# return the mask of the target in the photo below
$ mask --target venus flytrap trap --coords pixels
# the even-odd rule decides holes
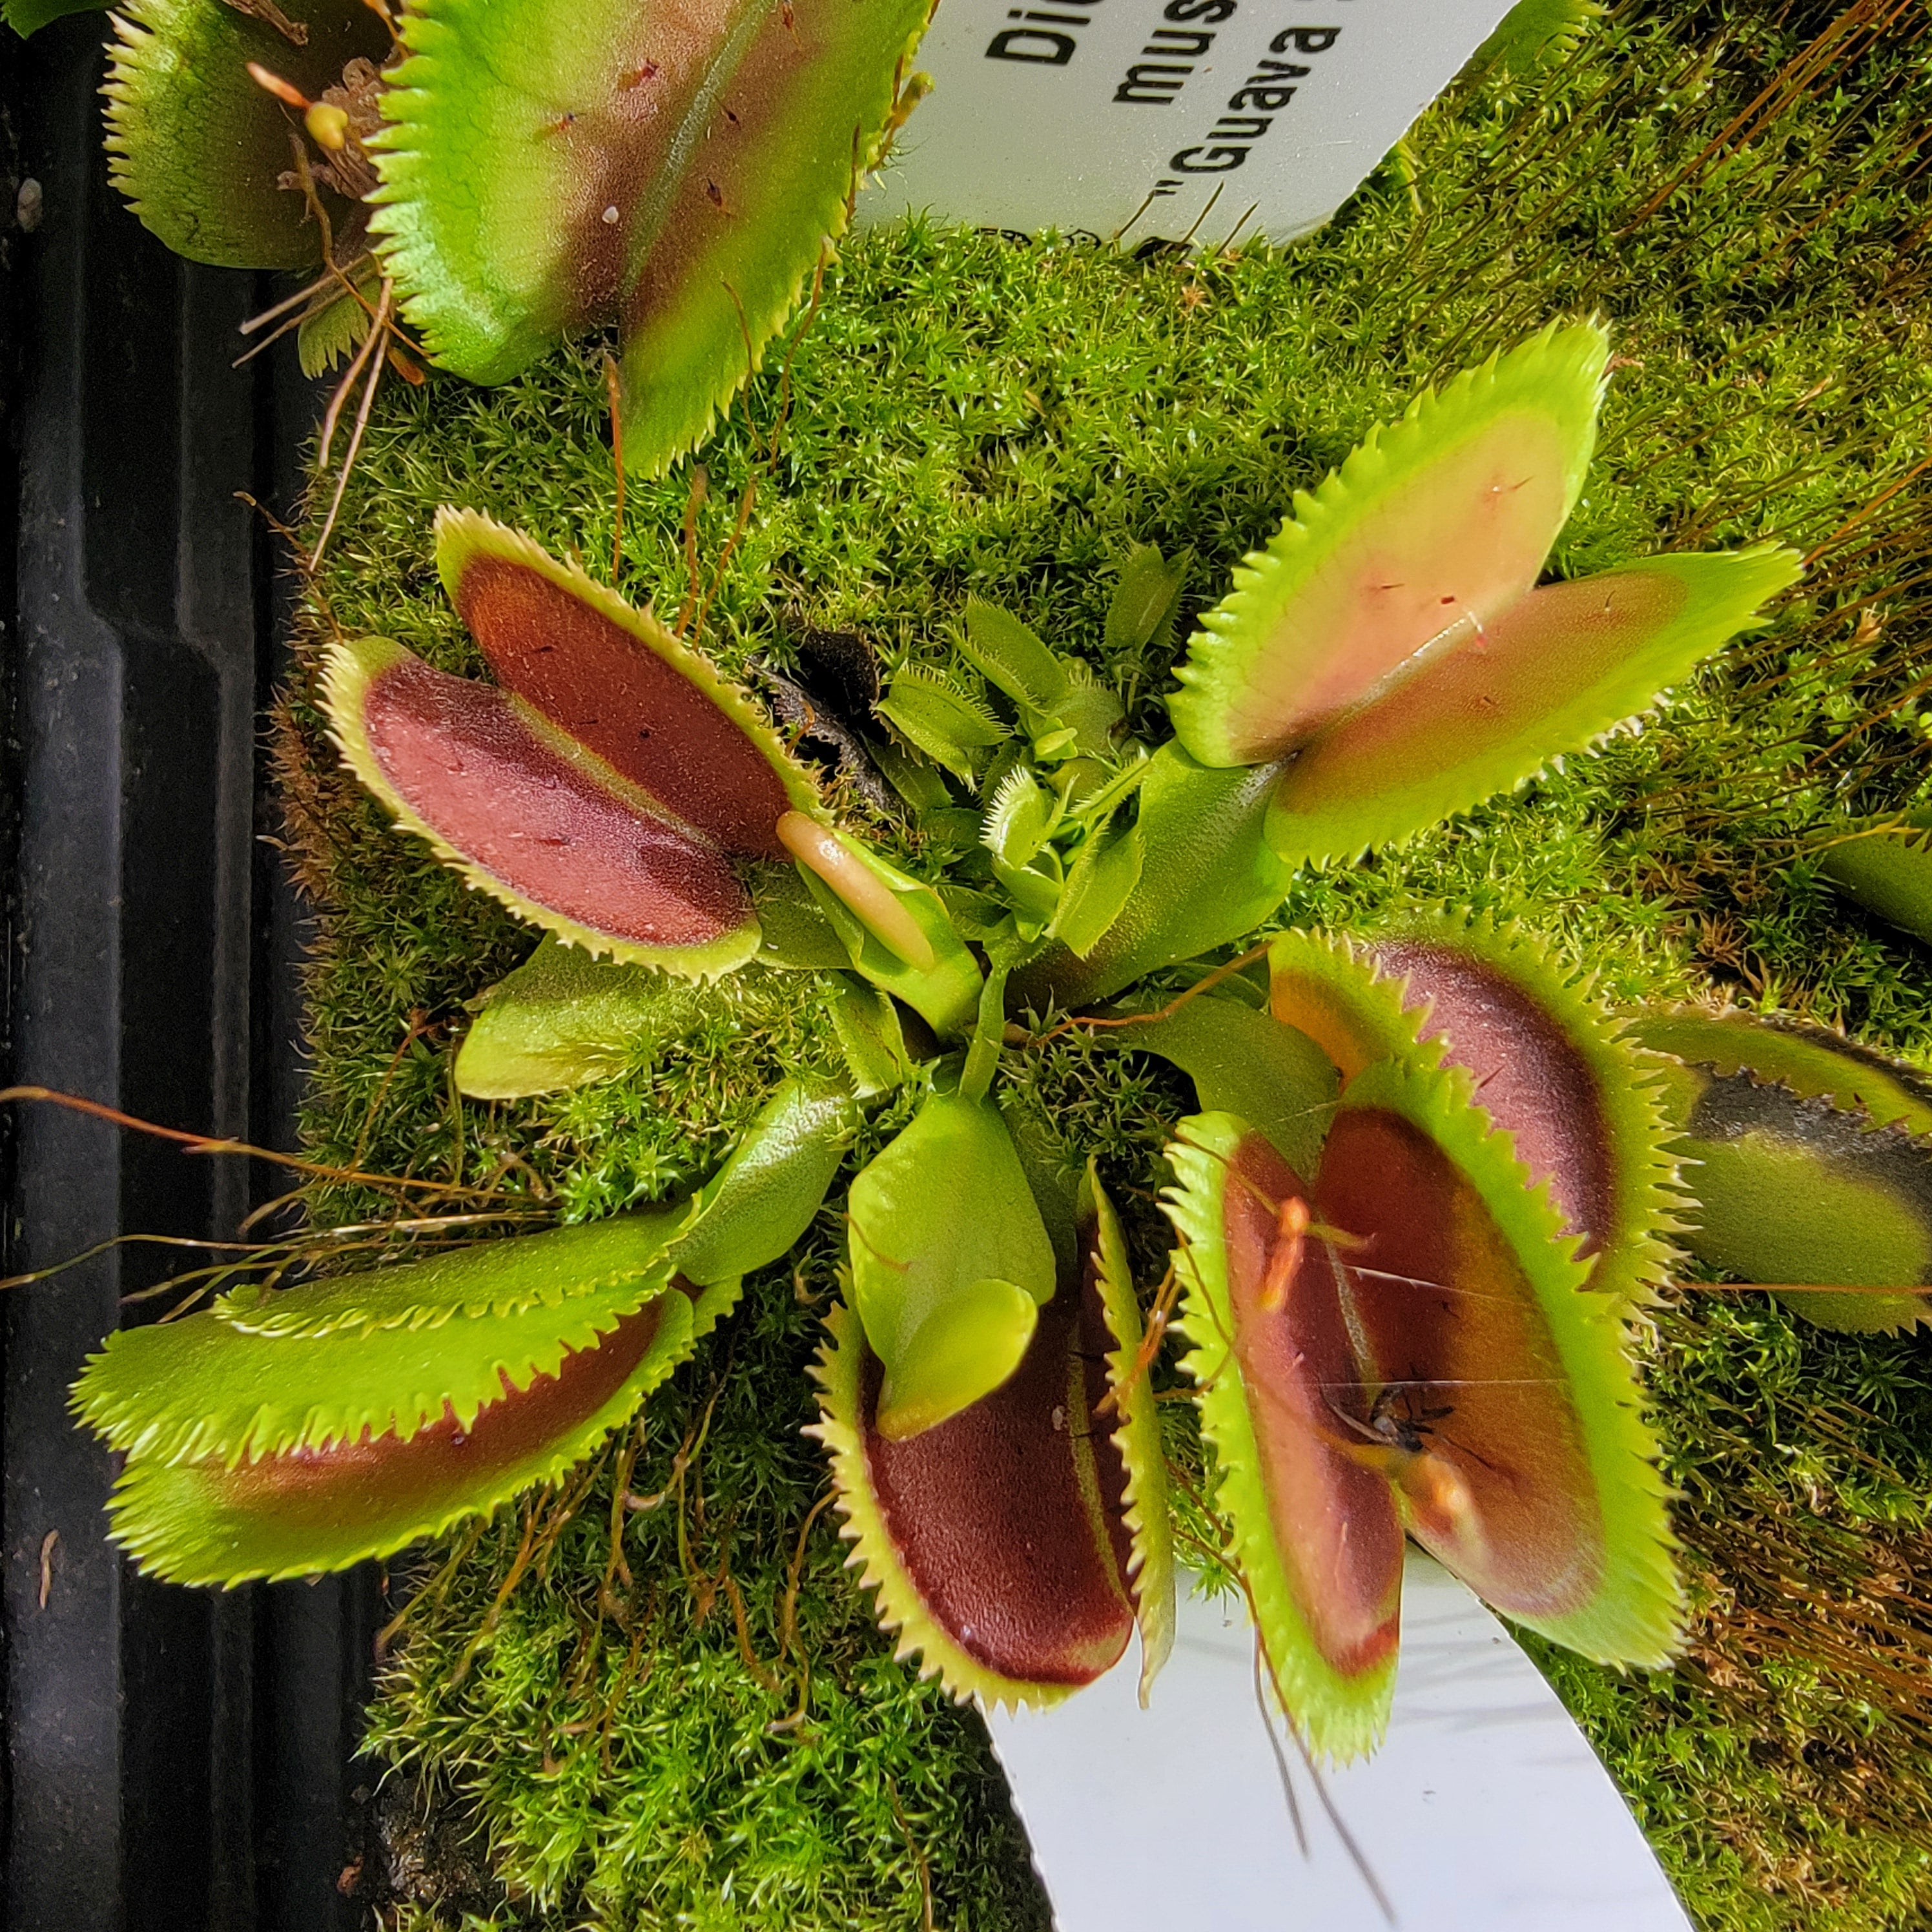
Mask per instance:
[[[900,664],[879,698],[879,768],[905,806],[910,850],[896,863],[828,808],[794,751],[691,642],[518,535],[467,511],[439,515],[437,567],[496,682],[451,677],[380,638],[332,645],[322,692],[344,757],[400,825],[547,935],[483,1006],[456,1066],[472,1095],[508,1099],[595,1080],[732,973],[796,973],[840,1046],[849,1091],[779,1094],[715,1181],[681,1209],[489,1244],[466,1256],[255,1295],[113,1342],[82,1378],[76,1402],[127,1455],[116,1534],[160,1574],[209,1581],[332,1566],[493,1508],[602,1440],[820,1209],[862,1102],[892,1100],[904,1121],[847,1192],[842,1294],[818,1370],[824,1440],[854,1555],[902,1648],[962,1697],[1050,1702],[1109,1669],[1139,1628],[1144,1684],[1172,1633],[1172,1528],[1150,1384],[1166,1303],[1144,1322],[1099,1171],[1066,1161],[1023,1102],[1020,1058],[1065,1032],[1172,1059],[1195,1083],[1198,1113],[1175,1130],[1173,1266],[1216,1500],[1280,1700],[1316,1751],[1343,1758],[1370,1748],[1387,1722],[1405,1536],[1520,1622],[1597,1660],[1649,1666],[1672,1654],[1682,1614],[1653,1441],[1641,1416],[1628,1325],[1682,1239],[1713,1257],[1740,1220],[1767,1236],[1750,1264],[1803,1286],[1771,1220],[1735,1203],[1829,1165],[1821,1140],[1715,1127],[1699,1096],[1744,1069],[1778,1082],[1786,1120],[1830,1118],[1924,1174],[1910,1085],[1856,1056],[1726,1022],[1718,1058],[1690,1019],[1622,1021],[1526,938],[1467,920],[1409,920],[1347,941],[1294,933],[1269,941],[1266,1004],[1232,963],[1170,995],[1135,983],[1246,938],[1273,918],[1298,866],[1400,842],[1636,719],[1796,574],[1790,552],[1660,557],[1538,587],[1589,462],[1608,343],[1590,324],[1556,327],[1419,400],[1297,507],[1193,634],[1170,710],[1179,735],[1151,748],[1128,734],[1122,696],[1004,610],[969,602],[946,665]],[[1176,622],[1185,566],[1143,548],[1127,560],[1106,625],[1110,662],[1159,661]],[[1916,1250],[1885,1232],[1869,1163],[1844,1175],[1832,1211],[1873,1233],[1858,1265],[1895,1290]],[[324,1519],[357,1496],[354,1549]],[[356,1390],[356,1402],[309,1401],[315,1377]]]
[[[1270,948],[1274,1014],[1294,1013],[1328,1054],[1340,1098],[1323,1106],[1319,1085],[1304,1089],[1323,1130],[1306,1179],[1265,1133],[1225,1111],[1184,1122],[1172,1159],[1190,1373],[1204,1386],[1202,1422],[1276,1680],[1318,1749],[1348,1756],[1372,1747],[1386,1722],[1395,1665],[1402,1540],[1406,1531],[1497,1609],[1598,1661],[1658,1664],[1673,1652],[1681,1612],[1653,1443],[1640,1422],[1622,1317],[1636,1277],[1659,1259],[1653,1230],[1666,1175],[1654,1114],[1646,1119],[1637,1066],[1583,1000],[1526,944],[1444,920],[1388,936],[1388,954],[1289,933]]]
[[[1480,1093],[1484,1106],[1510,1133],[1517,1155],[1538,1186],[1546,1185],[1590,1268],[1589,1287],[1616,1305],[1632,1305],[1666,1268],[1676,1208],[1675,1165],[1659,1150],[1668,1123],[1657,1090],[1663,1078],[1633,1049],[1628,1029],[1595,1005],[1584,982],[1550,960],[1534,942],[1477,922],[1400,922],[1354,944],[1289,935],[1270,946],[1270,1013],[1320,1044],[1345,1081],[1380,1059],[1462,1069]]]
[[[112,1505],[112,1534],[144,1566],[187,1583],[308,1574],[393,1552],[569,1469],[619,1426],[737,1300],[743,1276],[789,1250],[818,1211],[852,1128],[850,1102],[790,1084],[776,1093],[716,1178],[674,1206],[487,1244],[446,1256],[266,1294],[244,1286],[183,1321],[116,1332],[76,1385],[76,1411],[128,1460]]]
[[[1893,1333],[1932,1322],[1932,1096],[1922,1070],[1888,1060],[1833,1031],[1730,1011],[1657,1012],[1636,1021],[1634,1036],[1669,1060],[1658,1089],[1688,1167],[1691,1200],[1677,1238],[1702,1261],[1770,1287],[1797,1313],[1818,1325],[1851,1333]]]
[[[1674,1652],[1682,1614],[1653,1441],[1642,1420],[1623,1322],[1664,1275],[1671,1244],[1761,1282],[1788,1275],[1791,1304],[1813,1322],[1862,1332],[1910,1327],[1930,1310],[1926,1205],[1932,1168],[1922,1078],[1831,1034],[1726,1013],[1612,1014],[1526,939],[1453,918],[1409,919],[1353,943],[1292,932],[1272,942],[1268,1012],[1210,992],[1176,1014],[1094,1036],[1174,1058],[1193,1078],[1203,1107],[1169,1150],[1189,1356],[1235,1550],[1277,1687],[1317,1748],[1348,1756],[1372,1744],[1387,1719],[1403,1532],[1514,1622],[1599,1661],[1656,1665]],[[1320,1049],[1325,1066],[1280,1058],[1257,1079],[1261,1039],[1270,1028]],[[1229,1094],[1264,1094],[1262,1129],[1238,1117]]]
[[[325,368],[366,334],[376,280],[363,197],[376,183],[365,142],[381,124],[378,102],[394,45],[386,15],[357,0],[297,0],[289,10],[251,12],[206,0],[157,0],[116,20],[105,95],[109,173],[143,224],[178,254],[215,266],[325,273],[299,304],[305,368]],[[283,94],[269,92],[251,69],[280,80]]]
[[[473,883],[572,946],[685,977],[710,978],[746,964],[765,941],[758,906],[764,884],[792,914],[800,910],[787,862],[794,859],[814,898],[850,934],[856,970],[881,978],[943,1032],[956,1031],[974,1010],[981,976],[932,894],[824,821],[814,784],[748,699],[656,620],[516,535],[471,513],[448,512],[437,519],[437,561],[446,587],[500,682],[490,686],[440,672],[388,639],[332,646],[323,673],[323,697],[346,761],[376,795]],[[766,950],[777,964],[786,959],[782,928]]]
[[[909,1430],[922,1417],[887,1408],[880,1348],[892,1346],[890,1328],[875,1345],[866,1302],[856,1293],[862,1236],[855,1222],[852,1291],[830,1318],[832,1337],[817,1370],[824,1417],[815,1431],[828,1450],[854,1563],[899,1648],[955,1694],[988,1706],[1052,1703],[1096,1678],[1119,1660],[1137,1624],[1141,1634],[1142,1697],[1172,1642],[1174,1580],[1163,1466],[1150,1389],[1141,1369],[1142,1322],[1112,1210],[1090,1174],[1076,1203],[1062,1195],[1074,1238],[1060,1253],[1040,1233],[1047,1272],[1043,1300],[1023,1317],[1024,1342],[996,1388],[976,1397],[970,1391],[1002,1358],[974,1334],[962,1350],[949,1329],[921,1352],[923,1372],[940,1384],[945,1414]],[[1006,1128],[989,1110],[974,1130],[1003,1155],[1011,1148]],[[1027,1239],[1040,1216],[1030,1201],[1013,1217]],[[980,1196],[965,1204],[983,1215],[993,1204]]]
[[[1237,573],[1234,591],[1202,620],[1169,705],[1178,736],[1156,753],[1142,787],[1139,830],[1146,882],[1084,962],[1048,954],[1027,969],[1023,992],[1078,1003],[1117,992],[1142,974],[1238,938],[1279,904],[1294,868],[1396,842],[1532,777],[1639,714],[1797,576],[1797,559],[1778,548],[1645,560],[1585,580],[1536,586],[1538,575],[1578,496],[1592,451],[1608,359],[1607,338],[1594,326],[1574,325],[1543,335],[1414,403],[1400,422],[1372,434]],[[1216,892],[1189,890],[1204,872]]]

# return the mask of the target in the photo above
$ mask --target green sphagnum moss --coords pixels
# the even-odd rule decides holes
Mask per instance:
[[[1094,247],[916,229],[852,240],[797,350],[783,423],[776,362],[709,451],[700,548],[715,566],[766,435],[778,449],[706,618],[706,643],[730,668],[787,654],[789,625],[857,629],[889,658],[936,658],[969,592],[1009,603],[1055,643],[1095,656],[1114,565],[1133,540],[1196,554],[1191,610],[1306,487],[1414,392],[1560,315],[1602,310],[1619,357],[1596,466],[1556,563],[1576,574],[1646,550],[1784,538],[1816,555],[1802,592],[1633,735],[1395,854],[1301,877],[1281,922],[1350,926],[1431,898],[1514,915],[1598,972],[1612,998],[1705,994],[1807,1014],[1932,1064],[1932,974],[1924,955],[1836,901],[1814,869],[1840,818],[1921,797],[1930,742],[1924,494],[1908,484],[1932,410],[1931,216],[1918,159],[1932,102],[1922,9],[1737,4],[1618,8],[1551,72],[1495,74],[1432,109],[1393,167],[1318,236],[1287,251],[1128,259]],[[798,1434],[839,1229],[830,1208],[792,1276],[775,1270],[648,1411],[632,1449],[425,1560],[432,1581],[399,1632],[370,1723],[370,1749],[466,1810],[508,1891],[496,1926],[1020,1930],[1046,1922],[977,1724],[890,1660],[822,1514],[823,1462]],[[1706,1929],[1902,1932],[1932,1915],[1932,1346],[1822,1334],[1757,1298],[1713,1295],[1659,1313],[1649,1364],[1700,1613],[1689,1659],[1672,1675],[1627,1678],[1538,1648]],[[465,1003],[526,953],[535,938],[436,865],[337,772],[305,692],[295,694],[282,740],[302,871],[326,908],[310,976],[314,1154],[499,1187],[576,1218],[664,1196],[709,1168],[778,1071],[831,1064],[829,1038],[786,982],[749,975],[695,1000],[683,1042],[604,1084],[512,1108],[458,1102],[449,1076]],[[385,392],[316,592],[346,632],[382,631],[453,669],[476,667],[430,567],[429,518],[442,501],[474,505],[597,566],[610,555],[614,495],[599,344],[584,344],[490,392],[446,380]],[[1011,1065],[1080,1156],[1097,1151],[1146,1282],[1161,1269],[1158,1148],[1190,1096],[1157,1063],[1061,1040]],[[688,470],[632,492],[622,587],[677,610]],[[1166,662],[1107,664],[1153,727]],[[312,1202],[324,1221],[370,1204],[339,1189]],[[611,1497],[620,1478],[634,1498],[614,1556]],[[915,872],[937,860],[871,827]],[[897,1118],[874,1120],[855,1165]]]

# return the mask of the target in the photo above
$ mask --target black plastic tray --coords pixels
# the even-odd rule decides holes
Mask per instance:
[[[235,494],[286,507],[316,398],[286,357],[232,368],[238,323],[268,295],[260,278],[184,264],[142,230],[107,183],[99,117],[103,15],[62,21],[24,45],[0,30],[0,649],[5,740],[0,873],[7,880],[6,1077],[88,1096],[153,1121],[289,1147],[300,1076],[295,976],[302,920],[272,848],[260,719],[280,662],[287,584],[264,523]],[[376,1609],[373,1574],[220,1593],[175,1589],[138,1576],[104,1539],[111,1460],[67,1414],[67,1386],[106,1329],[155,1312],[124,1298],[180,1267],[179,1251],[122,1248],[4,1299],[4,1477],[7,1926],[25,1932],[353,1927],[363,1911],[338,1885],[358,1848],[350,1790],[370,1774],[351,1763]],[[124,1230],[222,1238],[280,1178],[40,1106],[13,1111],[5,1128],[5,1272],[43,1267]],[[39,224],[23,233],[15,215],[21,178],[40,183]]]

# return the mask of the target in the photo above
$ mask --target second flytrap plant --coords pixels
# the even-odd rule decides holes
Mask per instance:
[[[1525,940],[1446,919],[1348,944],[1302,934],[1274,942],[1265,1005],[1238,976],[1159,1004],[1135,982],[1246,938],[1275,914],[1295,868],[1408,837],[1630,722],[1798,574],[1786,550],[1647,558],[1575,583],[1537,583],[1587,470],[1608,357],[1600,328],[1554,326],[1376,431],[1244,566],[1190,643],[1168,742],[1142,745],[1092,669],[988,605],[970,605],[952,670],[901,669],[879,699],[880,763],[911,813],[920,873],[890,862],[835,814],[754,703],[656,620],[512,532],[464,511],[438,519],[438,568],[496,681],[454,678],[380,638],[332,646],[322,687],[344,756],[400,823],[548,935],[484,1008],[457,1066],[467,1090],[500,1098],[597,1077],[670,982],[760,967],[814,975],[850,1070],[847,1091],[778,1094],[716,1179],[683,1206],[266,1294],[242,1289],[204,1313],[111,1339],[77,1386],[79,1408],[126,1456],[115,1534],[160,1574],[198,1582],[297,1574],[398,1548],[562,1467],[624,1421],[758,1268],[787,1251],[819,1210],[864,1105],[909,1088],[913,1118],[850,1184],[842,1298],[820,1367],[823,1422],[848,1537],[900,1644],[961,1696],[1044,1702],[1094,1680],[1141,1630],[1144,1681],[1172,1629],[1173,1528],[1151,1384],[1168,1298],[1144,1315],[1103,1179],[1015,1100],[1004,1072],[1054,1010],[1118,1048],[1165,1054],[1194,1079],[1202,1111],[1175,1130],[1173,1269],[1216,1502],[1283,1706],[1322,1752],[1365,1750],[1387,1720],[1406,1535],[1516,1619],[1600,1660],[1654,1664],[1671,1654],[1680,1613],[1664,1505],[1624,1326],[1684,1222],[1694,1243],[1736,1210],[1673,1193],[1672,1136],[1726,1136],[1699,1099],[1784,1039],[1730,1022],[1728,1073],[1682,1040],[1647,1053]],[[1129,648],[1165,640],[1180,594],[1178,571],[1144,551],[1125,570],[1108,628]],[[1766,1150],[1733,1134],[1732,1183],[1755,1185]],[[1816,1104],[1856,1117],[1841,1082]]]
[[[851,197],[925,86],[905,71],[928,14],[928,0],[742,0],[700,14],[621,0],[410,0],[392,13],[384,0],[134,1],[116,20],[106,113],[110,172],[142,221],[177,253],[214,266],[304,271],[314,279],[257,321],[298,329],[303,365],[313,374],[353,354],[337,410],[366,368],[371,396],[386,356],[417,380],[416,354],[478,382],[506,381],[567,332],[615,324],[621,448],[631,468],[654,475],[697,442],[752,371],[848,217]],[[6,12],[25,31],[65,8],[58,0],[12,0]]]

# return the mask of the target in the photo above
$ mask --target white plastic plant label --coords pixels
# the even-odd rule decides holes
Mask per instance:
[[[1060,1932],[1153,1932],[1198,1927],[1222,1932],[1692,1932],[1689,1921],[1622,1796],[1550,1686],[1494,1616],[1448,1573],[1412,1549],[1404,1575],[1402,1648],[1389,1734],[1375,1756],[1325,1775],[1325,1804],[1291,1750],[1288,1771],[1276,1762],[1256,1690],[1252,1631],[1235,1605],[1188,1595],[1184,1572],[1175,1648],[1143,1712],[1136,1701],[1138,1657],[1051,1711],[998,1713],[988,1725]]]
[[[922,210],[941,220],[1028,232],[1048,228],[1136,245],[1154,238],[1216,245],[1256,234],[1282,242],[1321,224],[1352,194],[1508,11],[1508,0],[942,0],[918,58],[935,84],[900,136],[895,160],[859,202],[860,218],[875,222]]]

